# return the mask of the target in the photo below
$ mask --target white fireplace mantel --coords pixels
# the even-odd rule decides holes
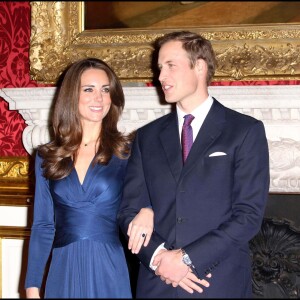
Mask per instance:
[[[300,86],[289,85],[287,86],[214,86],[209,88],[210,94],[226,106],[245,114],[250,115],[263,121],[265,127],[268,140],[270,156],[270,171],[271,177],[270,192],[289,193],[300,193]],[[23,132],[22,138],[25,149],[30,154],[39,145],[49,140],[48,122],[50,109],[56,89],[52,87],[43,87],[41,88],[6,88],[0,89],[0,96],[8,102],[10,110],[18,110],[23,117],[27,125]],[[156,88],[152,87],[124,87],[126,103],[121,120],[119,124],[119,129],[128,132],[170,112],[170,106],[162,103],[159,98]]]

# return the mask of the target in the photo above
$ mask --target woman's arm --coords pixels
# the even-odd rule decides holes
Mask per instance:
[[[37,155],[35,162],[35,186],[33,222],[31,230],[28,253],[28,261],[25,282],[25,289],[30,288],[40,288],[43,281],[45,268],[51,251],[55,232],[54,223],[54,211],[53,202],[49,186],[49,180],[45,179],[43,175],[43,171],[41,166],[42,162],[42,158]]]
[[[140,212],[136,216],[129,224],[127,234],[129,236],[128,249],[134,254],[138,254],[142,246],[146,247],[150,240],[154,227],[154,213],[151,207],[141,208]]]

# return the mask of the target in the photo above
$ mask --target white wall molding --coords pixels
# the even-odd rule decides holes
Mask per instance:
[[[300,86],[295,85],[281,86],[215,86],[209,87],[210,93],[224,105],[245,114],[250,115],[264,122],[270,150],[270,171],[271,175],[270,192],[295,193],[300,193]],[[0,90],[0,94],[9,104],[9,110],[18,110],[23,117],[27,125],[23,132],[22,140],[25,148],[30,155],[38,145],[49,141],[48,123],[49,111],[56,89],[52,87],[44,87],[42,88],[4,88]],[[157,90],[153,87],[124,87],[126,105],[119,126],[120,130],[129,132],[171,111],[170,105],[160,102]]]

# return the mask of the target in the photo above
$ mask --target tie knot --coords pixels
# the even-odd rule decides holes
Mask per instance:
[[[188,114],[184,116],[184,122],[183,126],[189,126],[193,120],[194,118],[194,116],[192,114]]]

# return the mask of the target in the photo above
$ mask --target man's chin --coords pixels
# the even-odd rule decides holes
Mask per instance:
[[[172,104],[170,103],[175,103],[178,101],[174,98],[165,96],[165,100],[166,102]]]

